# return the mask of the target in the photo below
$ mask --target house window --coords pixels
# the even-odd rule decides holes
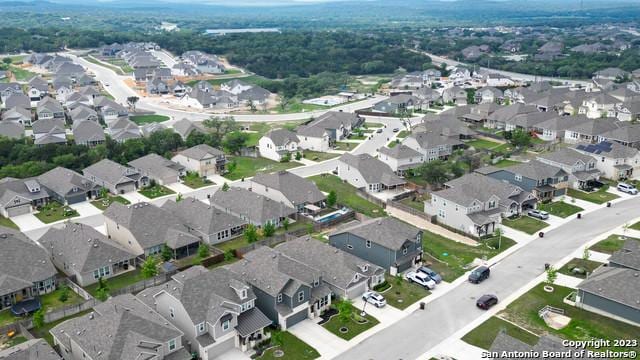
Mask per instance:
[[[445,211],[441,209],[438,212],[438,216],[442,218],[443,218],[447,217],[445,215]]]
[[[522,175],[518,174],[515,174],[515,181],[522,181]]]
[[[366,246],[367,248],[371,248],[371,240],[366,240]]]
[[[201,333],[205,331],[206,327],[206,326],[205,322],[201,322],[203,323],[198,324],[198,332]]]
[[[172,351],[176,349],[176,341],[177,340],[173,339],[169,341],[168,344],[169,351]]]
[[[354,246],[350,245],[345,246],[349,249],[353,249],[353,247]]]
[[[283,298],[282,294],[278,294],[277,297],[277,302],[280,303],[282,302]]]
[[[171,307],[169,309],[169,314],[171,318],[175,318],[175,309]]]
[[[319,286],[320,282],[319,279],[315,279],[313,285],[315,287]]]
[[[300,291],[298,294],[298,302],[300,302],[304,301],[304,297],[305,297],[304,291]]]
[[[243,299],[247,297],[247,290],[245,289],[243,289],[241,293],[241,298]]]
[[[406,255],[408,253],[408,249],[406,246],[402,251],[403,255]]]
[[[495,201],[491,200],[493,201],[490,201],[488,205],[489,209],[495,208],[496,204]]]
[[[229,330],[230,326],[230,322],[229,320],[225,320],[222,324],[222,330],[225,331]]]

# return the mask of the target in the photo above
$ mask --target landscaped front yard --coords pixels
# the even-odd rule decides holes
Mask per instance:
[[[534,234],[550,225],[543,221],[533,218],[529,216],[521,216],[514,219],[506,218],[502,220],[502,224],[517,230],[522,231],[528,234]]]
[[[584,209],[578,206],[567,203],[563,201],[558,202],[542,203],[538,203],[538,209],[545,211],[553,215],[565,218],[572,215],[584,210]]]
[[[143,124],[152,123],[157,123],[166,121],[170,119],[168,116],[152,114],[150,115],[142,115],[132,116],[131,115],[130,120],[139,125]]]
[[[579,258],[574,258],[557,271],[563,274],[580,278],[586,278],[590,274],[597,268],[603,265],[602,263],[590,260],[587,260]]]
[[[638,222],[634,224],[628,227],[631,229],[636,230],[640,230],[640,222]]]
[[[318,175],[308,178],[311,180],[317,185],[320,190],[327,193],[331,191],[335,191],[337,196],[337,202],[354,210],[354,211],[362,213],[370,217],[380,217],[385,215],[385,211],[380,207],[373,203],[361,197],[356,194],[356,188],[349,184],[342,181],[339,177],[332,175]]]
[[[277,359],[282,360],[309,360],[318,358],[321,355],[312,347],[289,332],[285,331],[280,333],[281,335],[282,345],[272,347],[267,350],[259,357],[257,359],[273,360]],[[284,354],[281,356],[276,356],[276,350],[281,350]]]
[[[172,194],[176,193],[172,190],[164,186],[157,184],[156,185],[150,186],[139,190],[139,193],[150,199]]]
[[[79,216],[79,213],[75,210],[67,206],[65,206],[57,202],[50,202],[42,207],[40,211],[34,215],[39,219],[39,220],[46,224],[70,218],[74,217]]]
[[[411,135],[411,132],[407,130],[402,130],[397,134],[397,138],[403,139]]]
[[[335,146],[335,150],[348,151],[350,151],[356,148],[360,143],[352,142],[336,142]]]
[[[493,316],[463,336],[462,340],[469,344],[488,350],[491,346],[496,337],[500,331],[506,331],[507,334],[528,344],[533,345],[537,344],[539,337],[517,326],[498,317]]]
[[[363,332],[373,327],[379,323],[377,319],[368,314],[364,317],[360,317],[360,309],[357,309],[351,305],[351,315],[348,319],[344,319],[338,314],[334,316],[328,321],[321,325],[326,329],[342,339],[349,340]]]
[[[617,234],[613,234],[605,239],[600,241],[592,246],[590,250],[603,253],[612,254],[622,248],[625,242],[629,239],[640,241],[640,239],[630,237],[622,235]]]
[[[500,238],[494,237],[481,241],[478,246],[472,246],[451,240],[443,236],[424,230],[423,231],[423,249],[425,253],[425,260],[430,268],[439,273],[442,277],[444,281],[451,282],[463,275],[467,271],[471,269],[467,266],[476,258],[481,258],[485,257],[488,259],[496,255],[514,245],[516,241],[504,236]]]
[[[198,174],[194,172],[189,172],[184,178],[183,180],[183,184],[193,189],[201,188],[202,187],[207,186],[215,184],[214,183],[206,178],[207,177],[202,177]]]
[[[2,226],[14,229],[19,230],[19,228],[11,219],[0,216],[0,226]]]
[[[91,204],[101,210],[106,210],[113,202],[117,202],[122,204],[125,205],[129,205],[130,201],[120,196],[115,196],[109,195],[105,198],[103,198],[92,201]]]
[[[386,275],[385,280],[392,287],[380,293],[385,297],[387,304],[402,310],[431,294],[428,290],[414,283],[411,283],[401,277],[397,277]],[[366,305],[370,307],[370,304]]]
[[[257,172],[273,172],[290,169],[295,167],[302,166],[302,164],[294,161],[284,162],[278,162],[263,158],[258,157],[258,158],[236,156],[231,158],[230,161],[236,164],[235,169],[226,173],[224,177],[231,180],[237,180],[243,178],[253,177]],[[231,169],[228,165],[226,169]]]
[[[574,198],[583,200],[598,204],[602,204],[609,201],[613,200],[619,197],[618,195],[610,193],[606,191],[607,187],[606,185],[598,190],[593,192],[586,192],[579,190],[572,189],[568,189],[567,195]]]
[[[319,162],[335,158],[340,156],[340,154],[334,153],[318,152],[305,150],[302,156],[306,159]]]

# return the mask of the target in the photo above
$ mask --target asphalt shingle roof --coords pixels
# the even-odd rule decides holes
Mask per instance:
[[[325,200],[326,196],[321,192],[313,182],[287,171],[282,171],[273,173],[259,173],[250,180],[254,183],[279,191],[292,203],[296,205],[306,203],[316,203]]]
[[[372,219],[360,223],[356,225],[337,230],[330,235],[332,236],[344,233],[350,233],[362,238],[366,239],[392,250],[399,250],[408,241],[415,242],[418,236],[423,231],[413,226],[391,217],[384,217],[386,218]]]

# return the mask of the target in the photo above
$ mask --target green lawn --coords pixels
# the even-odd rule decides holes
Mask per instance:
[[[131,115],[130,120],[139,125],[143,124],[152,123],[157,123],[166,121],[170,119],[170,117],[162,115],[139,115],[137,116],[132,116]]]
[[[37,74],[34,73],[19,67],[15,66],[9,66],[9,70],[14,76],[17,82],[18,81],[27,81],[31,79],[31,78]]]
[[[15,322],[21,319],[21,318],[13,316],[13,315],[10,311],[10,309],[7,309],[0,311],[0,326],[2,326],[10,324]]]
[[[598,204],[602,204],[609,201],[614,200],[620,196],[607,192],[606,190],[606,186],[596,191],[587,193],[583,191],[572,189],[568,189],[567,195],[574,198],[583,200]]]
[[[465,143],[468,146],[473,147],[477,150],[490,149],[492,149],[502,144],[484,139],[474,139],[476,140],[469,141]]]
[[[236,162],[236,169],[225,174],[224,177],[231,180],[238,180],[238,179],[251,177],[260,172],[273,172],[290,169],[295,167],[302,166],[302,164],[294,161],[284,163],[282,162],[277,162],[264,158],[259,157],[257,158],[236,156],[231,158],[230,162]],[[228,165],[226,169],[230,169]]]
[[[313,151],[305,150],[302,156],[306,159],[319,162],[335,158],[340,156],[340,154],[334,153],[319,152]]]
[[[372,122],[368,122],[368,121],[364,123],[364,126],[367,128],[380,128],[384,126],[384,124],[380,123]]]
[[[225,241],[221,243],[215,245],[215,247],[223,251],[233,250],[244,247],[249,246],[250,243],[243,234],[233,239]],[[289,225],[288,230],[286,230],[282,227],[276,228],[275,234],[282,234],[288,231],[292,231],[306,228],[308,224],[300,221]],[[258,230],[259,237],[258,240],[264,239],[260,230]]]
[[[46,323],[43,327],[36,329],[32,329],[31,332],[35,337],[42,338],[46,341],[52,346],[54,346],[53,339],[52,335],[50,334],[50,330],[61,323],[74,318],[86,315],[94,310],[90,309],[85,311],[84,311],[74,315],[66,317],[56,321],[50,323]]]
[[[215,184],[213,182],[205,178],[194,172],[190,172],[184,177],[183,182],[183,184],[193,189],[201,188],[202,187],[211,185]]]
[[[312,111],[327,109],[329,106],[324,106],[312,104],[305,104],[297,101],[287,104],[283,110],[282,106],[278,106],[277,109],[278,113],[282,114],[289,113],[313,112]]]
[[[640,230],[640,222],[638,222],[634,224],[628,227],[631,229],[638,230]]]
[[[399,144],[400,142],[396,140],[393,140],[386,145],[388,146],[386,147],[393,148]]]
[[[123,75],[125,75],[124,74],[121,68],[107,63],[107,64],[98,60],[91,56],[88,56],[83,58],[89,62],[90,62],[100,66],[105,67],[112,70],[118,74]]]
[[[284,360],[309,360],[319,358],[320,354],[312,347],[292,334],[286,331],[282,332],[282,346],[271,347],[267,350],[259,357],[257,359],[273,360],[277,359]],[[277,357],[273,354],[277,350],[281,350],[284,354],[283,356]]]
[[[390,275],[386,275],[385,278],[387,282],[391,285],[391,288],[383,292],[382,293],[386,300],[387,304],[402,310],[431,294],[428,290],[414,283],[411,283],[400,277],[399,279]]]
[[[567,275],[582,278],[586,278],[588,274],[590,274],[597,268],[603,265],[602,263],[590,260],[586,260],[579,258],[574,258],[558,270],[558,272]],[[585,274],[573,273],[572,270],[576,268],[580,268],[585,270],[586,272]]]
[[[517,218],[513,219],[506,218],[502,220],[502,224],[517,230],[522,231],[528,234],[534,234],[550,225],[543,221],[524,215]]]
[[[21,335],[16,335],[18,336],[15,336],[9,340],[3,345],[6,345],[8,347],[12,347],[25,342],[29,340],[25,337]]]
[[[613,234],[605,239],[600,241],[592,246],[590,250],[603,253],[612,254],[622,248],[625,242],[629,239],[640,241],[640,239],[630,237],[622,235],[617,234]]]
[[[136,283],[145,279],[138,268],[136,269],[116,276],[105,280],[107,286],[110,291],[121,289]],[[88,292],[95,297],[98,286],[99,284],[95,283],[83,288]]]
[[[19,228],[11,219],[0,216],[0,226],[2,226],[14,229],[19,230]]]
[[[363,332],[373,327],[379,323],[377,319],[368,314],[365,316],[366,322],[362,323],[358,322],[361,318],[359,314],[361,310],[352,306],[352,317],[344,322],[339,315],[336,315],[327,322],[321,325],[326,329],[342,339],[349,340]],[[344,327],[348,330],[345,332],[341,332],[340,329]]]
[[[385,216],[385,212],[382,208],[371,202],[361,197],[356,194],[356,188],[349,184],[342,181],[339,177],[332,175],[317,175],[309,178],[310,180],[314,181],[320,190],[327,193],[332,190],[336,192],[337,196],[337,202],[365,215],[371,217],[378,217]]]
[[[414,197],[408,197],[399,201],[405,205],[409,206],[416,210],[423,212],[424,210],[424,201],[431,199],[429,195],[430,194],[426,193],[422,195],[416,194],[414,201]]]
[[[151,199],[167,195],[173,194],[176,193],[172,190],[164,186],[157,184],[156,185],[147,187],[140,190],[138,192],[146,197]]]
[[[608,340],[619,339],[637,339],[638,327],[565,304],[562,300],[573,292],[573,289],[553,284],[555,291],[548,294],[543,288],[545,284],[539,284],[516,300],[507,306],[506,310],[503,311],[502,316],[536,334],[549,333],[565,339],[575,340],[598,339]],[[538,311],[547,305],[563,309],[566,315],[572,319],[568,326],[560,330],[556,330],[547,326],[543,319],[538,316]],[[613,351],[640,350],[640,345],[634,348],[616,347],[607,348]],[[606,347],[599,350],[606,350]]]
[[[74,217],[79,216],[78,212],[69,207],[64,206],[57,202],[50,202],[42,207],[42,209],[37,213],[35,215],[39,220],[46,224],[70,218]]]
[[[501,330],[506,331],[507,334],[528,344],[533,345],[537,344],[539,337],[515,325],[495,316],[493,316],[463,336],[462,340],[469,344],[488,350],[491,346],[496,337]]]
[[[507,159],[503,159],[501,160],[495,164],[492,165],[499,168],[506,168],[515,165],[520,164],[520,162],[512,160]]]
[[[397,138],[403,139],[411,135],[411,132],[406,130],[402,130],[397,134]]]
[[[48,309],[53,309],[62,307],[70,305],[78,304],[84,302],[84,299],[82,298],[72,290],[68,288],[68,299],[63,302],[59,299],[61,293],[61,289],[58,289],[50,293],[42,296],[40,298],[42,306]]]
[[[432,264],[428,266],[440,274],[445,281],[451,282],[463,275],[466,271],[471,269],[467,266],[476,258],[490,258],[514,245],[515,241],[507,237],[503,236],[499,239],[494,237],[481,241],[478,246],[472,246],[451,240],[443,236],[424,230],[423,231],[423,249],[425,253],[425,261]],[[500,243],[500,249],[497,248]]]
[[[113,202],[117,202],[125,205],[129,205],[130,201],[120,196],[118,196],[108,195],[106,198],[98,199],[91,202],[91,204],[101,210],[106,210]]]
[[[584,210],[584,209],[578,206],[567,203],[563,201],[558,202],[542,203],[538,203],[538,209],[545,211],[553,215],[565,218],[572,215]]]
[[[336,142],[336,146],[335,149],[338,150],[346,151],[350,151],[356,148],[360,143],[344,142]]]

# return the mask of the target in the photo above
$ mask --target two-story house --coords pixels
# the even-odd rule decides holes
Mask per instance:
[[[180,164],[185,167],[187,171],[193,171],[204,177],[211,175],[224,173],[227,160],[225,154],[220,150],[205,144],[200,144],[181,151],[172,158],[172,161]]]
[[[601,173],[597,168],[597,160],[591,156],[579,152],[570,148],[562,148],[553,152],[540,154],[535,158],[539,161],[562,169],[569,174],[569,186],[575,189],[586,189],[591,188],[594,183],[598,181]]]
[[[186,174],[186,169],[183,165],[163,157],[154,153],[152,153],[131,161],[127,164],[137,170],[141,175],[145,176],[159,184],[164,185],[173,184],[179,182]]]
[[[254,176],[250,181],[250,190],[278,202],[282,202],[291,207],[296,209],[298,213],[315,213],[325,206],[326,197],[313,182],[287,171],[281,171],[273,173],[260,173]]]
[[[388,165],[397,175],[402,176],[404,175],[406,171],[417,167],[425,162],[425,157],[419,152],[403,144],[399,144],[392,148],[387,147],[383,147],[378,150],[379,155],[378,159]]]
[[[596,144],[579,144],[574,148],[579,152],[594,157],[596,161],[596,168],[601,172],[604,177],[614,180],[621,180],[631,178],[640,171],[640,152],[638,149],[622,145],[615,142],[604,141]]]
[[[356,155],[349,153],[344,153],[338,160],[338,176],[343,180],[355,187],[371,193],[402,188],[406,183],[406,181],[394,173],[394,171],[384,162],[365,153]]]
[[[108,159],[104,159],[84,169],[83,174],[86,178],[102,187],[106,188],[110,192],[115,195],[135,191],[140,188],[148,185],[149,181],[148,177],[144,176],[137,170],[131,167],[124,166]]]
[[[216,191],[210,199],[211,205],[223,212],[238,217],[243,220],[258,227],[261,227],[268,223],[277,227],[281,226],[284,220],[297,214],[296,208],[289,206],[283,201],[275,200],[243,188],[236,187],[232,187],[225,191],[222,190]]]
[[[521,188],[525,191],[530,192],[540,201],[548,201],[556,197],[562,196],[566,194],[566,190],[569,185],[569,174],[561,168],[544,163],[537,160],[531,160],[531,161],[501,169],[491,167],[478,169],[477,172],[499,180],[506,181]]]
[[[275,129],[270,131],[260,138],[258,145],[260,156],[276,161],[280,161],[287,155],[291,158],[300,150],[299,145],[299,138],[295,133],[286,129]]]
[[[411,134],[402,141],[402,144],[420,153],[424,157],[424,161],[428,162],[438,159],[445,160],[453,153],[453,149],[464,144],[459,140],[452,136],[439,134],[441,132],[426,131],[422,132],[416,132]]]

